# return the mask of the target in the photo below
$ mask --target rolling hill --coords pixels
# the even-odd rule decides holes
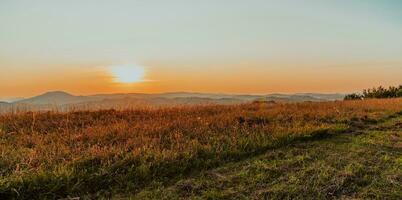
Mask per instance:
[[[82,96],[78,96],[62,91],[52,91],[36,96],[16,101],[12,103],[7,103],[3,102],[0,107],[0,112],[4,112],[11,108],[16,108],[20,110],[49,110],[56,109],[60,111],[73,109],[93,109],[124,108],[140,106],[160,106],[183,105],[214,104],[240,104],[255,101],[296,102],[303,102],[308,101],[315,102],[341,100],[345,96],[342,94],[327,94],[309,93],[287,94],[276,94],[258,95],[236,94],[208,93],[177,92],[152,94],[139,93],[101,94]]]
[[[402,189],[400,185],[402,174],[401,156],[402,138],[402,98],[388,99],[369,99],[360,101],[339,101],[335,102],[284,104],[253,103],[238,105],[187,106],[156,109],[99,110],[95,111],[77,110],[70,112],[23,112],[10,115],[0,115],[0,167],[0,199],[402,199]],[[190,98],[176,97],[169,100],[198,101],[206,100],[198,97]],[[167,100],[155,98],[155,103]]]

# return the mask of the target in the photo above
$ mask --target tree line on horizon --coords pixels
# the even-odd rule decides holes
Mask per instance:
[[[388,88],[382,87],[384,86],[375,87],[371,89],[364,89],[362,93],[355,93],[349,94],[344,97],[344,100],[358,100],[374,98],[395,98],[402,97],[402,85],[400,85],[396,87],[394,86],[389,86]]]

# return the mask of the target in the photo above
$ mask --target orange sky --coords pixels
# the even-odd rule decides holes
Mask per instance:
[[[48,91],[61,90],[76,94],[83,95],[101,93],[127,93],[131,92],[152,93],[179,91],[209,92],[244,93],[267,93],[282,92],[286,93],[303,92],[345,92],[358,91],[364,88],[380,85],[398,85],[401,77],[392,70],[388,70],[384,66],[383,70],[377,67],[378,63],[373,66],[365,63],[361,64],[332,66],[312,65],[307,66],[299,65],[302,70],[290,71],[299,67],[290,64],[278,63],[271,64],[257,63],[234,64],[230,65],[212,64],[195,66],[186,68],[177,63],[166,65],[155,63],[144,64],[145,75],[142,81],[130,84],[116,83],[108,68],[99,64],[85,65],[52,65],[33,68],[9,68],[7,73],[1,74],[2,82],[0,90],[4,97],[20,97],[33,96]],[[382,65],[393,69],[399,63],[383,63]]]
[[[102,93],[126,93],[130,92],[153,93],[183,91],[237,93],[266,93],[324,92],[328,93],[360,91],[365,88],[381,85],[385,86],[401,84],[402,70],[402,3],[397,1],[353,0],[299,2],[291,0],[275,1],[239,1],[225,0],[219,1],[207,0],[194,2],[178,0],[164,1],[135,1],[123,0],[118,3],[111,1],[15,1],[0,1],[0,100],[15,97],[28,97],[49,91],[60,90],[79,95]],[[118,73],[126,80],[135,79],[132,84],[119,83],[123,78],[116,75],[111,66],[124,66],[127,71]],[[144,69],[145,73],[141,80],[136,78],[138,69]]]

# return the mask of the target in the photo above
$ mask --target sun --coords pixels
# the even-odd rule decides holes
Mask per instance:
[[[114,80],[114,82],[123,83],[130,84],[128,83],[133,83],[142,82],[144,77],[145,73],[144,67],[139,65],[117,65],[113,66],[110,66],[110,72]]]

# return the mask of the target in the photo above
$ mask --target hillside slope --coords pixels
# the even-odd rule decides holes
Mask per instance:
[[[102,110],[94,111],[9,113],[0,116],[0,199],[60,199],[68,197],[78,197],[85,199],[133,198],[138,199],[195,199],[260,198],[286,199],[306,197],[312,199],[345,198],[379,198],[398,199],[401,194],[401,149],[402,99],[371,100],[310,103],[257,103],[237,105],[216,105],[171,107],[158,109]]]
[[[179,178],[167,185],[156,183],[130,198],[135,199],[334,199],[402,199],[402,114],[387,119],[380,123],[359,123],[347,132],[339,134],[327,135],[322,135],[301,139],[284,146],[267,150],[259,155],[236,162],[232,162],[185,178]]]

